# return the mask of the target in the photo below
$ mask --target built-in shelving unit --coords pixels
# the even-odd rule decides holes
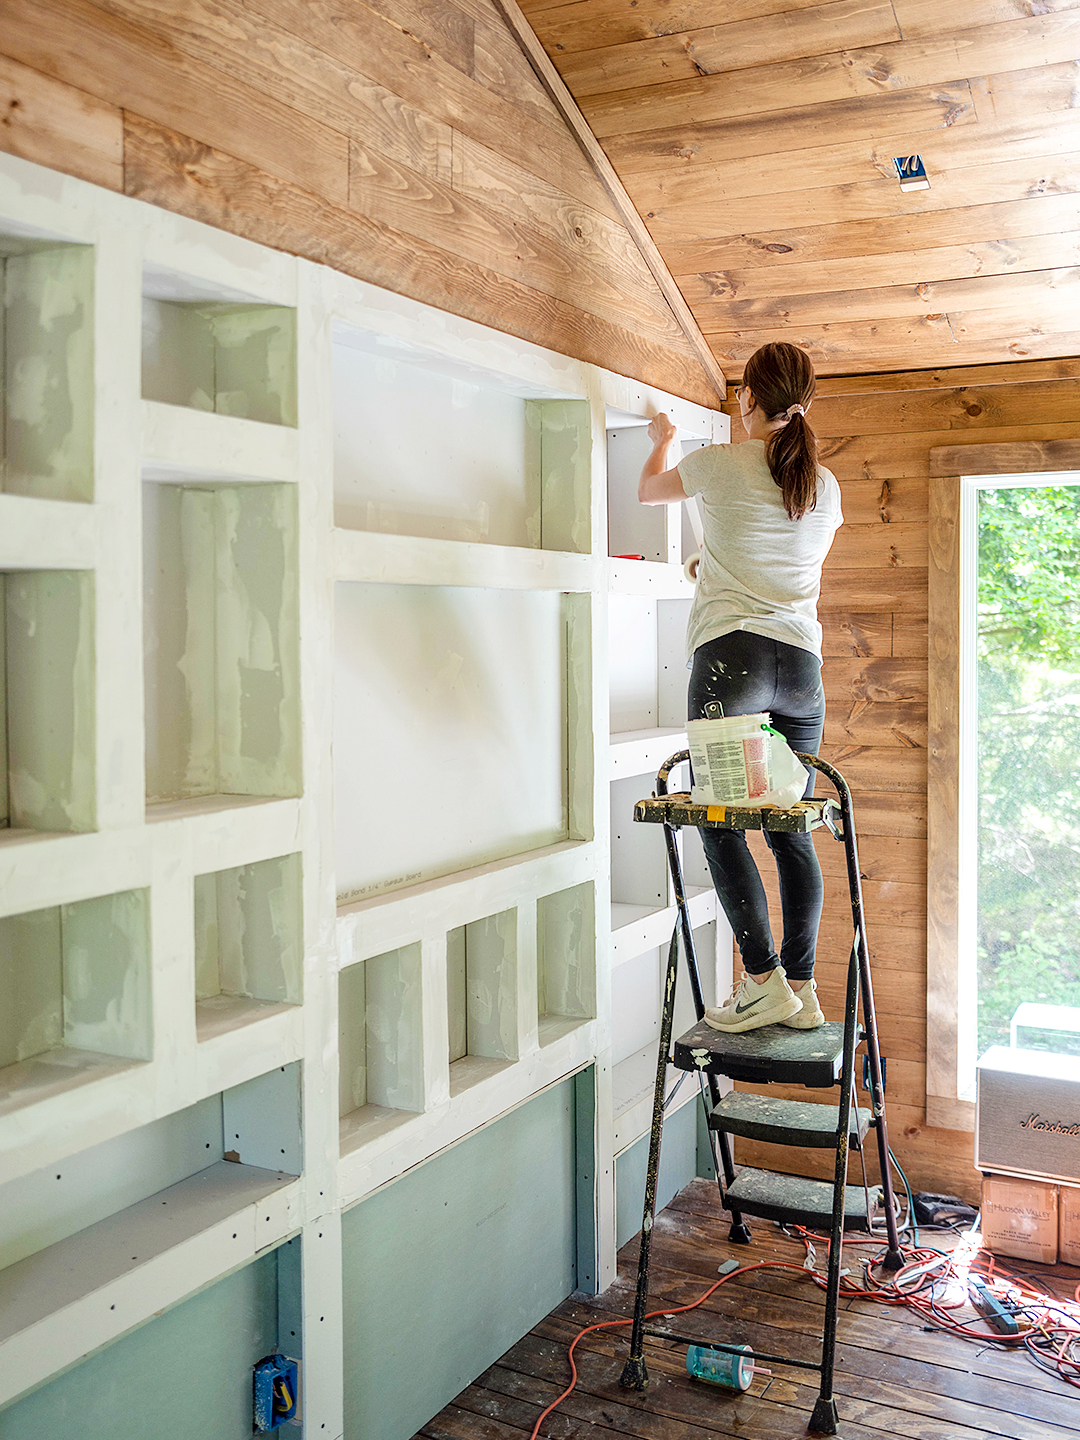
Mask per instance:
[[[600,1287],[614,1278],[614,1160],[647,1133],[663,960],[675,915],[660,835],[630,822],[661,761],[685,745],[683,637],[692,591],[681,566],[695,544],[684,505],[642,510],[635,492],[649,416],[666,409],[685,449],[728,437],[724,415],[132,200],[0,155],[0,250],[6,307],[0,545],[0,995],[0,1138],[0,1276],[0,1406],[278,1247],[270,1327],[302,1367],[304,1433],[342,1436],[342,1212],[575,1076],[577,1273]],[[693,921],[709,999],[730,977],[730,944],[694,836],[683,837]],[[42,406],[26,403],[27,374],[42,377]]]

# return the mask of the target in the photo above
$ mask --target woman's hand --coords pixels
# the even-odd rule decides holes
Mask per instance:
[[[648,428],[648,435],[656,447],[666,447],[674,441],[677,435],[677,428],[670,420],[666,413],[660,412],[650,422]]]

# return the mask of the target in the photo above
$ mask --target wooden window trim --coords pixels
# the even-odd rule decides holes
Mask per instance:
[[[964,477],[1080,470],[1080,438],[1040,442],[956,445],[930,449],[928,609],[929,622],[928,699],[928,869],[926,1123],[931,1127],[973,1130],[975,1102],[961,1094],[960,1078],[969,1065],[974,1038],[968,1021],[976,1001],[970,987],[965,987],[958,965],[960,932],[973,917],[966,912],[973,906],[973,847],[961,834],[963,759],[960,752],[962,599],[966,580],[960,546]]]

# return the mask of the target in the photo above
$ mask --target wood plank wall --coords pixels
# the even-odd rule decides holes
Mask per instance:
[[[197,0],[181,6],[157,0],[4,0],[0,37],[0,148],[312,260],[537,343],[712,405],[717,397],[623,223],[490,0]]]
[[[852,785],[876,999],[887,1072],[888,1115],[892,1144],[915,1189],[976,1196],[971,1134],[925,1127],[926,967],[927,520],[931,447],[1080,437],[1080,359],[822,380],[811,415],[824,460],[841,483],[845,517],[823,574],[824,677],[828,707],[823,757],[836,765]],[[819,992],[829,1019],[842,1014],[843,982],[852,935],[842,847],[826,836],[817,845],[828,887],[819,954]],[[792,1152],[739,1141],[738,1158],[790,1169]],[[805,1153],[805,1173],[825,1174],[821,1154]]]

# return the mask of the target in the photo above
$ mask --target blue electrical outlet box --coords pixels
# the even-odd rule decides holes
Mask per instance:
[[[254,1428],[256,1433],[265,1433],[276,1429],[296,1415],[298,1396],[298,1363],[280,1354],[273,1354],[257,1362],[254,1368]]]
[[[901,190],[929,189],[930,185],[921,155],[909,155],[911,156],[895,157],[894,162],[900,185]]]

